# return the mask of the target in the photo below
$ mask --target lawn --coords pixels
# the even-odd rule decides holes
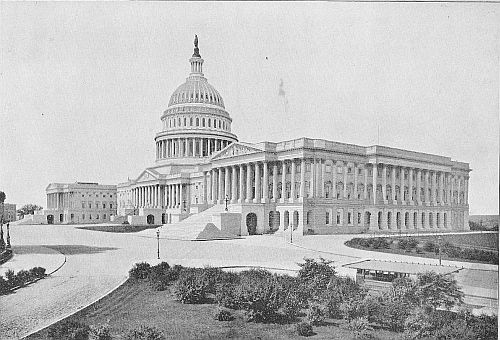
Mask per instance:
[[[88,230],[105,232],[120,233],[130,233],[142,231],[148,229],[155,229],[159,227],[159,225],[137,225],[122,224],[118,225],[96,225],[92,226],[76,227],[79,229],[83,229]]]
[[[135,282],[129,280],[115,291],[106,297],[69,318],[89,325],[109,324],[113,339],[119,339],[129,330],[144,325],[153,326],[160,330],[167,339],[222,339],[226,338],[239,339],[299,339],[303,338],[295,333],[295,324],[268,324],[249,322],[244,321],[243,315],[237,313],[237,318],[232,321],[215,321],[214,314],[217,304],[183,304],[175,300],[170,290],[162,291],[154,291],[147,282]],[[315,334],[309,338],[313,339],[354,339],[354,333],[341,327],[342,320],[327,320],[326,325],[313,327]],[[401,339],[399,334],[383,330],[373,330],[373,339],[387,340],[392,339]],[[47,328],[28,337],[29,340],[49,339]]]
[[[494,258],[498,259],[498,233],[471,234],[467,235],[463,234],[457,235],[441,235],[442,255],[442,259],[447,260],[454,260],[466,262],[495,263]],[[414,236],[414,235],[408,238],[406,237],[397,237],[385,238],[389,243],[387,247],[374,247],[363,245],[361,240],[356,238],[346,242],[348,246],[360,249],[413,256],[438,259],[439,255],[438,246],[439,240],[437,235]],[[449,256],[446,252],[446,243],[464,250],[471,251],[482,251],[491,253],[489,260],[474,260],[461,256]],[[399,240],[405,241],[410,239],[418,241],[418,246],[411,249],[402,249],[399,245]],[[429,242],[433,242],[436,246],[436,250],[428,250],[423,246]]]

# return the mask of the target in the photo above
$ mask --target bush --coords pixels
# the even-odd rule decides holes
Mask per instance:
[[[318,263],[315,259],[305,258],[305,262],[298,265],[301,267],[298,273],[298,279],[305,293],[312,299],[316,299],[323,294],[332,279],[337,276],[334,266],[330,264],[334,261],[325,260],[324,258],[320,258]]]
[[[220,306],[232,309],[240,309],[240,303],[239,298],[237,292],[238,286],[234,284],[228,283],[224,283],[217,286],[216,289],[215,299]]]
[[[313,302],[309,304],[309,307],[307,313],[307,319],[310,325],[321,325],[325,322],[326,307],[318,303]]]
[[[436,246],[434,242],[432,241],[426,241],[423,248],[426,252],[434,252],[436,250]]]
[[[129,225],[129,224],[128,220],[126,220],[121,223],[124,225]]]
[[[360,318],[355,318],[349,321],[349,322],[346,327],[349,330],[354,333],[355,340],[356,339],[366,339],[368,336],[368,332],[370,329],[368,321],[366,318],[358,317]]]
[[[206,302],[208,286],[203,275],[203,269],[189,268],[181,271],[178,279],[175,286],[175,294],[178,300],[183,303],[188,304],[193,304],[202,303]]]
[[[130,269],[129,273],[129,277],[133,279],[139,280],[146,279],[148,278],[150,273],[151,273],[151,265],[145,262],[135,263],[132,269]]]
[[[32,276],[29,271],[24,270],[20,270],[16,275],[16,279],[17,285],[22,286],[23,286],[29,282],[33,279]]]
[[[313,329],[312,325],[306,322],[301,322],[296,325],[296,331],[298,335],[303,336],[310,336],[314,335]]]
[[[393,331],[397,331],[398,332],[404,330],[404,324],[406,319],[409,315],[412,309],[412,307],[403,302],[388,296],[385,296],[381,302],[381,306],[380,313],[376,317],[376,321],[381,325],[388,328]]]
[[[165,339],[165,338],[162,333],[158,330],[156,328],[142,325],[137,329],[130,330],[126,335],[125,338],[127,340],[161,340]]]
[[[207,292],[211,294],[216,294],[216,286],[225,283],[235,283],[239,281],[238,274],[230,272],[224,272],[221,268],[208,267],[203,268],[203,275],[205,283],[206,281]]]
[[[89,335],[89,340],[111,340],[112,338],[110,334],[110,330],[108,325],[92,325],[90,326]]]
[[[32,267],[34,268],[30,269],[30,274],[31,274],[33,278],[41,278],[45,277],[45,275],[46,269],[41,267]]]
[[[90,329],[88,325],[74,321],[70,320],[64,320],[48,328],[48,334],[49,338],[59,340],[59,339],[76,340],[84,340],[88,339]]]
[[[328,308],[328,312],[329,316],[333,318],[337,317],[341,317],[340,306],[343,302],[351,299],[356,300],[362,300],[366,294],[366,290],[361,288],[352,278],[348,277],[333,277],[329,283],[326,290],[321,294],[320,300],[324,302]]]
[[[220,321],[230,321],[234,320],[234,317],[229,309],[222,307],[218,307],[215,313],[215,320]]]
[[[3,276],[0,275],[0,295],[6,294],[10,289],[10,286],[7,280],[4,279]]]

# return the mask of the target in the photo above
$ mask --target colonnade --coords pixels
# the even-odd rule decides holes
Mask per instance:
[[[70,202],[70,193],[68,192],[57,192],[59,193],[55,193],[47,194],[47,209],[58,209],[69,208]]]
[[[368,204],[416,205],[441,206],[455,204],[467,204],[468,196],[468,177],[464,175],[458,176],[448,172],[425,169],[391,166],[384,164],[372,164],[320,159],[291,159],[271,162],[265,161],[218,167],[204,173],[206,201],[213,204],[222,203],[227,196],[231,203],[253,202],[263,203],[269,200],[293,202],[301,198],[328,198],[348,200],[368,200]]]
[[[188,157],[204,157],[212,155],[213,153],[221,150],[231,143],[230,140],[211,138],[203,138],[190,137],[186,138],[172,138],[160,140],[156,142],[156,159]]]
[[[186,184],[175,184],[161,185],[157,184],[155,185],[142,186],[132,189],[132,203],[134,207],[143,208],[180,208],[187,203],[186,196],[187,198]]]

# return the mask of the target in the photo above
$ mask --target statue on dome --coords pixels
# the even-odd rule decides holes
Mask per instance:
[[[196,34],[195,35],[194,44],[195,48],[194,46],[194,52],[192,56],[192,57],[196,57],[201,58],[201,55],[199,53],[198,42],[198,38]]]

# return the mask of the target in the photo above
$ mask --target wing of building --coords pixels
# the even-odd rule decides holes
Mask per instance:
[[[224,229],[224,224],[234,224],[228,231],[239,235],[258,234],[275,231],[292,232],[298,235],[377,231],[397,231],[468,230],[468,193],[469,165],[446,157],[380,146],[361,146],[318,139],[303,138],[281,142],[243,143],[231,132],[232,120],[219,93],[205,78],[202,69],[203,61],[196,44],[193,56],[189,59],[191,71],[185,82],[178,87],[171,96],[168,107],[161,116],[162,130],[155,135],[156,163],[139,174],[137,178],[117,185],[118,215],[127,216],[130,223],[173,224],[170,229],[180,232],[191,230],[194,236],[211,222],[220,229]],[[231,221],[223,222],[226,205]]]

